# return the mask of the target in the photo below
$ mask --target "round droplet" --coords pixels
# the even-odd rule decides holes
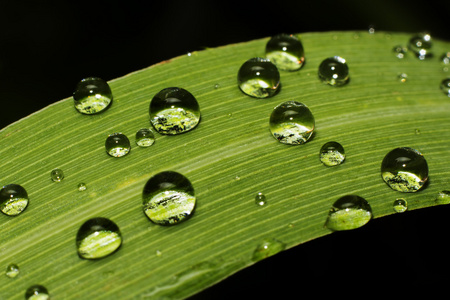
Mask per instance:
[[[80,113],[87,114],[95,114],[103,111],[107,109],[112,103],[113,97],[111,90],[107,82],[102,79],[95,77],[90,77],[82,80],[78,83],[73,94],[74,103],[75,107]]]
[[[58,169],[53,169],[50,174],[50,177],[53,182],[61,182],[64,178],[64,174],[62,170],[57,168]]]
[[[432,47],[432,43],[430,34],[426,33],[421,33],[412,37],[409,41],[408,47],[416,56],[418,59],[423,60],[432,57],[431,49]]]
[[[249,96],[257,98],[265,98],[270,97],[276,94],[280,86],[280,75],[276,66],[269,60],[264,58],[256,57],[248,60],[243,64],[239,70],[237,78],[239,87],[242,92]]]
[[[139,147],[149,147],[154,144],[155,140],[155,137],[153,133],[150,129],[145,128],[141,128],[143,129],[138,130],[135,137],[136,143]]]
[[[399,73],[397,77],[400,82],[405,83],[407,81],[408,77],[409,76],[405,73]]]
[[[398,45],[394,47],[393,50],[394,53],[397,58],[402,59],[405,57],[408,51],[407,47],[400,45]]]
[[[376,30],[374,25],[370,25],[368,29],[368,33],[371,34],[375,34]]]
[[[49,300],[50,298],[48,291],[44,286],[40,285],[32,285],[34,286],[30,286],[26,291],[25,295],[25,299],[30,300]]]
[[[194,188],[188,179],[184,176],[176,172],[170,171],[165,171],[155,175],[148,180],[143,190],[143,210],[147,217],[153,222],[160,225],[174,225],[186,220],[192,215],[196,204],[196,199],[194,195]]]
[[[389,152],[384,158],[381,165],[381,175],[384,181],[393,189],[402,192],[416,192],[423,187],[428,178],[428,166],[426,160],[420,152],[414,149],[407,147],[400,147]]]
[[[257,246],[253,253],[252,260],[255,262],[262,260],[266,258],[274,255],[282,251],[286,248],[286,245],[280,241],[273,238],[267,238],[269,239],[265,239],[259,244]]]
[[[155,95],[151,101],[149,110],[151,123],[157,132],[161,134],[172,135],[180,134],[194,129],[200,121],[200,110],[199,105],[195,97],[191,93],[184,89],[176,87],[170,87],[162,90]]]
[[[287,101],[275,107],[270,116],[270,130],[275,139],[282,143],[294,145],[302,144],[308,141],[311,137],[314,131],[315,121],[313,114],[307,106],[301,103],[294,101]]]
[[[442,81],[440,85],[440,88],[444,94],[448,96],[449,98],[450,96],[450,78],[447,78],[443,80]]]
[[[303,46],[300,40],[295,36],[291,34],[278,34],[270,39],[266,45],[266,58],[276,65],[279,70],[292,71],[299,70],[302,66],[305,60],[304,51]]]
[[[130,152],[131,149],[130,142],[126,135],[125,135],[121,133],[113,133],[108,136],[105,143],[106,152],[111,156],[116,157],[122,157],[126,155]]]
[[[18,265],[11,263],[13,264],[9,264],[6,269],[5,275],[10,278],[13,278],[19,275],[20,271],[20,270]]]
[[[349,230],[354,229],[361,227],[370,221],[372,217],[372,211],[370,205],[366,200],[361,197],[354,195],[348,195],[340,198],[335,202],[329,212],[325,225],[329,229],[335,231]]]
[[[326,166],[335,166],[339,165],[343,163],[345,159],[345,153],[344,149],[342,145],[336,142],[327,142],[321,147],[320,152],[320,161]]]
[[[437,194],[436,200],[437,204],[449,204],[450,202],[450,191],[446,190],[443,190]]]
[[[155,256],[161,257],[162,255],[162,251],[158,250],[156,250],[155,254],[157,255]]]
[[[15,184],[10,184],[3,187],[0,191],[0,210],[5,214],[10,216],[14,216],[18,215],[25,210],[29,202],[28,195],[26,191],[22,186]]]
[[[398,213],[402,213],[406,211],[407,209],[407,201],[405,199],[399,198],[401,199],[396,199],[393,203],[393,210]]]
[[[322,82],[334,86],[341,86],[346,84],[349,80],[349,71],[348,67],[344,58],[338,56],[334,56],[326,59],[319,65],[318,75]]]
[[[266,196],[262,193],[258,193],[255,198],[255,204],[259,206],[264,206],[266,203]]]
[[[84,183],[79,183],[77,188],[79,189],[77,190],[81,192],[86,190],[87,188],[86,184]]]
[[[76,244],[79,256],[84,259],[97,259],[102,258],[111,254],[118,250],[122,243],[122,237],[118,226],[112,221],[106,218],[98,217],[87,220],[79,229],[76,238]]]
[[[421,134],[421,133],[420,129],[415,129],[415,134],[417,135]]]
[[[440,59],[441,59],[441,62],[445,65],[450,65],[450,52],[447,52],[443,54]]]

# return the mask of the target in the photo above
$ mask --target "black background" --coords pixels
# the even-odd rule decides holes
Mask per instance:
[[[337,30],[367,30],[371,26],[380,31],[401,31],[413,33],[426,30],[435,38],[450,40],[450,1],[424,1],[420,2],[388,0],[372,1],[239,1],[105,1],[0,1],[0,7],[0,129],[51,103],[70,96],[76,83],[84,77],[95,76],[110,80],[153,64],[192,51],[271,36],[283,32],[292,33]],[[332,234],[287,251],[240,272],[221,283],[197,295],[192,299],[226,299],[243,295],[264,299],[276,291],[281,296],[303,297],[319,286],[318,295],[346,295],[339,293],[352,287],[366,288],[370,296],[375,291],[395,291],[404,293],[426,289],[419,282],[425,280],[435,290],[446,285],[450,278],[448,256],[449,208],[441,206],[375,220],[355,231]]]

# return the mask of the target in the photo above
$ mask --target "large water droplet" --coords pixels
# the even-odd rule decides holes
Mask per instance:
[[[329,229],[335,231],[349,230],[358,228],[364,225],[370,221],[372,217],[372,211],[370,205],[366,200],[361,197],[354,195],[348,195],[340,198],[335,202],[329,212],[325,225]]]
[[[43,286],[41,285],[32,285],[34,286],[30,286],[26,291],[25,295],[25,299],[30,300],[49,300],[50,298],[48,290]]]
[[[344,58],[338,56],[334,56],[326,59],[320,64],[318,71],[318,75],[322,82],[334,86],[341,86],[346,84],[349,80],[349,71],[348,67]]]
[[[407,201],[404,199],[401,198],[399,199],[394,200],[393,205],[393,210],[398,213],[402,213],[406,211],[407,209]]]
[[[112,104],[113,96],[111,90],[107,82],[102,79],[95,77],[90,77],[82,80],[78,83],[73,93],[74,104],[76,109],[81,113],[86,114],[95,114],[105,110]]]
[[[447,190],[443,190],[437,194],[436,199],[437,204],[449,204],[450,202],[450,191]]]
[[[19,266],[16,264],[12,263],[8,265],[5,272],[5,275],[10,278],[13,278],[19,275],[20,271]]]
[[[286,248],[286,245],[280,241],[273,238],[267,238],[262,241],[256,248],[253,253],[252,260],[255,262],[262,260],[266,258],[274,255],[282,251]]]
[[[291,71],[295,71],[300,69],[303,64],[305,59],[303,46],[300,40],[296,36],[289,34],[278,34],[270,39],[266,45],[266,58],[267,58],[276,65],[279,70]]]
[[[200,121],[201,114],[199,105],[195,97],[191,93],[184,89],[176,87],[170,87],[162,90],[155,95],[151,101],[149,111],[151,123],[157,132],[161,134],[174,135],[189,131],[195,128]]]
[[[257,98],[265,98],[270,97],[276,94],[280,86],[280,75],[278,69],[272,62],[267,59],[257,57],[248,60],[243,64],[239,70],[237,78],[238,80],[238,85],[241,91],[247,95]]]
[[[384,158],[381,165],[381,175],[384,181],[393,189],[402,192],[416,192],[423,187],[428,178],[428,166],[426,160],[420,152],[414,149],[407,147],[400,147],[389,152]]]
[[[266,196],[262,193],[260,192],[259,194],[258,192],[255,198],[255,204],[259,206],[264,206],[266,203]]]
[[[62,170],[58,168],[57,169],[53,169],[50,174],[50,177],[53,182],[61,182],[64,178],[64,174]]]
[[[405,47],[401,45],[398,45],[393,48],[393,51],[397,58],[402,59],[405,57],[408,51],[407,47]]]
[[[440,89],[444,92],[443,93],[449,97],[450,97],[450,78],[447,78],[443,80],[442,81],[440,85]]]
[[[320,152],[320,161],[326,166],[335,166],[339,165],[343,163],[345,159],[345,152],[343,146],[337,142],[327,142],[321,147]]]
[[[143,129],[138,130],[135,137],[136,144],[140,147],[148,147],[154,144],[155,140],[155,137],[153,133],[150,129],[145,128],[141,128]]]
[[[432,47],[432,43],[430,34],[426,33],[419,33],[411,38],[409,41],[408,48],[421,60],[423,60],[432,57],[431,49]]]
[[[176,172],[170,171],[165,171],[155,175],[148,180],[143,190],[143,205],[144,212],[149,219],[153,222],[160,225],[174,225],[186,220],[192,215],[196,204],[196,199],[194,195],[194,188],[188,179],[184,176]]]
[[[294,101],[287,101],[275,107],[270,116],[270,130],[275,139],[282,143],[294,145],[306,143],[310,139],[314,131],[315,121],[313,114],[307,106],[301,103]]]
[[[21,186],[17,184],[10,184],[3,187],[0,191],[0,210],[5,214],[11,216],[15,216],[19,214],[26,209],[27,205],[28,205],[29,201],[28,195],[25,189]]]
[[[127,136],[121,133],[113,133],[108,136],[105,143],[105,147],[106,151],[110,156],[117,157],[122,157],[126,155],[130,152],[131,149],[130,142]]]
[[[76,243],[79,257],[86,259],[97,259],[102,258],[111,254],[118,250],[122,243],[122,237],[118,226],[112,221],[106,218],[98,217],[87,220],[79,229],[76,238]]]

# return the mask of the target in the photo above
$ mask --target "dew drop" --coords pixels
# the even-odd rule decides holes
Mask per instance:
[[[370,25],[368,29],[368,33],[372,35],[373,34],[375,34],[376,30],[374,25]]]
[[[443,190],[437,194],[436,199],[437,204],[449,204],[450,202],[450,191],[447,190]]]
[[[79,229],[76,238],[76,243],[79,256],[84,259],[97,259],[102,258],[111,254],[118,250],[122,243],[122,237],[118,226],[112,221],[106,218],[98,217],[87,220]]]
[[[399,198],[400,199],[396,199],[393,203],[393,210],[398,213],[402,213],[406,211],[407,209],[407,201],[405,199]]]
[[[86,190],[87,188],[86,184],[84,183],[79,183],[77,187],[78,191],[79,191],[81,192]]]
[[[48,291],[44,286],[40,285],[32,285],[34,286],[30,286],[26,291],[25,295],[25,299],[30,300],[49,300],[50,298]]]
[[[219,89],[220,87],[220,83],[219,85],[218,83],[214,85],[214,89]]]
[[[423,187],[428,178],[428,167],[427,162],[421,153],[414,149],[407,147],[401,147],[392,150],[383,159],[381,166],[381,175],[386,184],[396,191],[405,192],[416,192]]]
[[[393,50],[394,53],[397,58],[402,59],[405,57],[408,51],[407,47],[400,45],[398,45],[394,47]]]
[[[105,147],[106,151],[110,156],[117,157],[122,157],[126,155],[130,152],[131,149],[130,142],[127,136],[121,133],[113,133],[108,136],[105,143]]]
[[[449,97],[450,97],[450,78],[445,78],[447,79],[443,79],[440,85],[440,89],[441,89],[443,93]]]
[[[415,129],[415,134],[417,135],[421,134],[421,133],[420,129]]]
[[[200,107],[195,97],[185,89],[176,87],[169,87],[171,88],[166,88],[157,93],[151,100],[149,111],[151,123],[156,131],[161,134],[170,135],[180,134],[194,129],[200,121]]]
[[[21,186],[17,184],[10,184],[3,187],[0,191],[0,210],[5,214],[9,216],[14,216],[18,215],[25,210],[29,202],[28,194],[25,189]]]
[[[337,142],[326,142],[321,148],[319,158],[320,156],[320,161],[326,166],[335,166],[339,165],[343,163],[345,159],[345,152],[343,146]]]
[[[333,205],[329,212],[325,225],[329,229],[335,231],[349,230],[354,229],[361,227],[370,221],[372,217],[372,211],[370,205],[366,200],[361,197],[354,195],[349,195],[339,198]]]
[[[298,70],[302,67],[305,60],[304,51],[303,46],[300,40],[295,36],[291,34],[278,34],[270,39],[266,45],[266,58],[276,65],[279,70],[292,71]]]
[[[155,256],[161,257],[162,255],[162,251],[158,250],[156,250],[155,254],[157,255]]]
[[[270,130],[275,139],[282,143],[287,144],[296,145],[306,143],[311,137],[314,131],[315,121],[313,114],[307,106],[301,103],[294,101],[287,101],[275,107],[270,116]]]
[[[344,58],[338,56],[334,56],[323,60],[319,67],[318,71],[318,75],[321,81],[327,84],[334,86],[341,86],[346,84],[349,80],[349,71],[348,67]]]
[[[441,59],[441,62],[445,65],[450,65],[450,52],[447,52],[443,54],[440,59]]]
[[[194,188],[188,179],[184,176],[176,172],[170,171],[165,171],[155,175],[148,180],[143,189],[143,209],[146,216],[153,222],[160,225],[174,225],[186,220],[192,215],[196,204],[196,199],[194,195]]]
[[[76,109],[83,114],[95,114],[103,111],[107,109],[112,103],[113,97],[111,90],[107,82],[102,79],[95,77],[87,77],[89,78],[82,79],[77,85],[73,93],[74,104]]]
[[[262,206],[266,205],[266,196],[262,193],[261,192],[257,194],[255,198],[255,204],[258,206]]]
[[[5,272],[5,275],[10,278],[14,278],[19,275],[20,271],[19,266],[16,264],[12,263],[8,265]]]
[[[142,128],[136,132],[135,138],[136,144],[140,147],[149,147],[154,144],[155,140],[155,137],[153,133],[150,129],[144,128]]]
[[[257,98],[265,98],[270,97],[276,94],[280,86],[280,75],[276,66],[269,60],[264,58],[256,57],[248,60],[243,64],[239,70],[237,78],[239,87],[242,92],[249,96]]]
[[[405,83],[407,81],[408,77],[409,76],[405,73],[401,73],[399,74],[398,74],[397,78],[401,83]]]
[[[253,253],[252,257],[252,261],[257,262],[274,255],[282,251],[286,248],[286,245],[280,241],[273,238],[267,238],[262,241],[256,248]]]
[[[50,177],[53,182],[61,182],[64,178],[64,174],[62,170],[58,168],[57,169],[53,169],[50,174]]]
[[[431,49],[432,47],[432,43],[430,34],[426,33],[419,33],[411,38],[409,41],[408,47],[415,55],[415,56],[421,60],[427,59],[431,57],[432,57]]]

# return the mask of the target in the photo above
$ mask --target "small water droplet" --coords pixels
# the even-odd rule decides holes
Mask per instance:
[[[234,115],[232,113],[228,113],[227,117],[230,118]]]
[[[136,144],[140,147],[149,147],[154,144],[155,140],[155,137],[153,133],[150,129],[144,128],[142,128],[136,132],[135,138]]]
[[[450,97],[450,78],[445,78],[447,79],[443,79],[440,85],[440,89],[441,89],[443,93],[449,97]]]
[[[265,98],[270,97],[276,94],[280,86],[280,75],[276,66],[269,60],[264,58],[256,57],[248,60],[240,67],[237,78],[239,87],[242,92],[249,96],[257,98]]]
[[[394,200],[393,205],[393,210],[398,213],[402,213],[406,211],[407,209],[407,201],[404,199],[401,198]]]
[[[302,144],[308,141],[311,137],[314,131],[315,121],[313,114],[307,106],[301,103],[294,101],[287,101],[275,107],[270,116],[270,130],[275,139],[282,143],[294,145]]]
[[[192,215],[196,204],[196,199],[194,195],[194,188],[188,179],[184,176],[176,172],[170,171],[165,171],[155,175],[148,180],[144,187],[142,196],[143,198],[143,208],[144,212],[149,219],[156,224],[163,225],[174,225],[186,220]]]
[[[87,220],[79,229],[76,238],[77,251],[79,256],[84,259],[97,259],[102,258],[111,254],[118,250],[122,243],[122,237],[118,226],[112,221],[106,218],[98,217]]]
[[[300,69],[303,65],[305,59],[303,46],[300,40],[295,36],[291,34],[278,34],[270,39],[266,45],[265,54],[266,52],[266,58],[276,65],[279,70],[291,71],[295,71]]]
[[[6,269],[5,275],[10,278],[13,278],[19,275],[20,271],[19,266],[16,264],[12,263],[8,265]]]
[[[155,256],[161,257],[162,255],[162,251],[158,250],[156,250],[155,254],[157,255]]]
[[[58,168],[54,169],[53,169],[50,174],[50,177],[53,182],[61,182],[64,178],[64,174],[62,170]]]
[[[50,298],[48,290],[43,286],[41,285],[32,285],[34,286],[30,286],[26,291],[25,295],[25,299],[30,300],[49,300]]]
[[[333,204],[329,212],[325,225],[329,229],[335,231],[348,230],[355,229],[361,227],[370,221],[372,217],[372,211],[370,205],[364,198],[354,195],[348,195],[340,198]]]
[[[353,33],[353,39],[357,40],[358,39],[360,38],[360,34],[358,32],[354,32],[356,33]]]
[[[84,183],[79,183],[77,187],[78,191],[79,191],[81,192],[86,190],[87,188],[86,184]]]
[[[236,175],[235,178],[236,181],[240,181],[241,180],[240,176]]]
[[[437,204],[449,204],[450,202],[450,191],[448,190],[443,190],[437,194],[436,199]]]
[[[5,214],[9,216],[14,216],[18,215],[25,210],[29,202],[28,194],[25,189],[21,186],[17,184],[10,184],[3,187],[0,191],[0,210]]]
[[[220,84],[216,83],[214,86],[214,89],[219,89],[220,88]]]
[[[339,165],[343,163],[345,159],[345,152],[343,146],[337,142],[326,142],[321,148],[319,158],[320,156],[320,161],[326,166],[335,166]]]
[[[255,198],[255,204],[259,206],[264,206],[266,203],[266,196],[262,193],[261,192],[257,194]]]
[[[407,47],[400,45],[398,45],[394,47],[393,50],[394,53],[397,58],[401,59],[405,58],[406,55],[408,51]]]
[[[400,82],[405,83],[407,81],[408,77],[409,76],[405,73],[399,73],[397,77]]]
[[[443,64],[445,65],[449,65],[450,63],[450,52],[447,52],[443,54],[440,59]]]
[[[375,32],[376,30],[374,25],[369,25],[368,32],[370,34],[375,34]]]
[[[415,134],[417,135],[421,134],[421,133],[420,129],[415,129]]]
[[[256,248],[253,253],[252,260],[252,261],[256,262],[264,259],[274,255],[282,251],[286,248],[286,245],[280,241],[273,238],[267,238],[262,241]]]
[[[126,155],[130,152],[131,149],[130,142],[127,136],[121,133],[113,133],[108,136],[105,143],[105,147],[106,151],[110,156],[117,157],[122,157]]]
[[[192,54],[191,52],[187,52],[186,54],[189,58],[190,56],[191,58]]]
[[[112,103],[113,97],[111,90],[107,82],[102,79],[95,77],[87,77],[89,78],[82,79],[77,85],[73,93],[74,104],[76,109],[83,114],[95,114],[103,111],[109,107]]]
[[[418,58],[421,60],[427,59],[432,57],[431,49],[432,47],[432,43],[430,34],[426,33],[419,33],[412,37],[409,41],[408,47],[416,56]]]
[[[168,135],[174,135],[183,133],[194,129],[199,124],[201,115],[199,105],[195,97],[185,89],[176,87],[164,88],[152,98],[149,109],[150,119],[153,126],[158,133]]]
[[[395,190],[402,192],[416,192],[423,187],[428,178],[428,167],[427,162],[421,153],[414,149],[407,147],[401,147],[392,150],[383,159],[381,166],[381,176],[388,186]]]
[[[346,84],[349,80],[349,70],[345,59],[338,56],[334,56],[323,60],[319,67],[318,71],[318,75],[321,81],[329,85],[336,86],[341,86]]]

